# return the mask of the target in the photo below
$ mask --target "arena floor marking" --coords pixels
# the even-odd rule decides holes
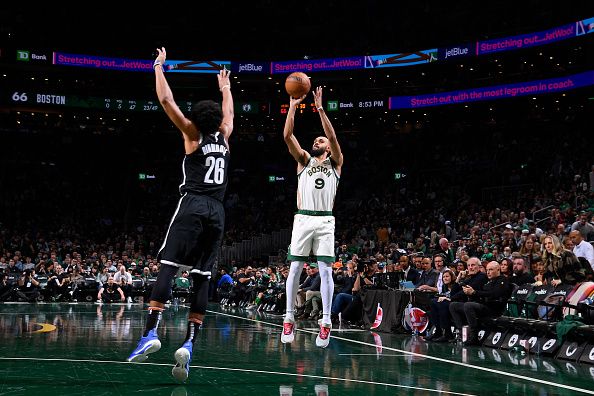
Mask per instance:
[[[377,356],[377,353],[371,353],[367,354],[359,353],[342,353],[337,355],[342,356]],[[397,357],[408,356],[408,355],[403,353],[401,354],[383,354],[382,352],[381,356],[384,357]]]
[[[391,347],[382,346],[383,349],[395,352],[399,352],[407,355],[425,358],[449,364],[461,366],[472,369],[488,372],[505,376],[509,376],[526,381],[539,383],[545,385],[594,395],[594,390],[586,389],[530,377],[510,372],[465,363],[446,359],[424,354],[412,352]],[[282,328],[282,324],[277,324],[230,314],[214,311],[207,310],[208,313],[236,318]],[[330,337],[334,339],[358,344],[376,348],[375,344],[365,342],[332,335]],[[296,328],[296,331],[313,334],[317,334],[317,332]]]
[[[333,377],[305,374],[283,372],[223,367],[190,365],[191,368],[210,370],[231,371],[249,373],[278,375],[283,376],[299,377],[357,383],[406,389],[446,394],[465,396],[477,396],[473,394],[446,391],[442,390],[411,386],[388,383]],[[158,366],[164,366],[171,367],[173,364],[161,363],[136,363],[123,361],[105,360],[81,359],[49,358],[13,357],[0,357],[0,361],[30,361],[84,363],[111,364],[141,365]]]

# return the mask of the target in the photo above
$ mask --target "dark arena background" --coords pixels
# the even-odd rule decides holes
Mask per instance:
[[[2,2],[0,17],[0,395],[90,395],[117,394],[180,395],[540,395],[594,394],[594,41],[594,3],[590,1],[393,1],[221,1],[213,3],[77,4]],[[235,119],[225,200],[225,231],[210,285],[207,313],[194,345],[188,380],[180,383],[171,376],[174,350],[184,341],[193,278],[178,272],[158,330],[163,348],[141,364],[125,361],[144,330],[149,297],[162,264],[156,259],[178,201],[184,151],[182,135],[165,113],[156,95],[153,62],[158,48],[166,47],[165,76],[184,115],[201,99],[221,100],[216,74],[223,68],[230,70]],[[286,300],[287,257],[296,206],[297,168],[282,137],[289,101],[283,82],[293,70],[308,74],[313,88],[323,86],[323,108],[333,124],[345,158],[333,212],[336,219],[332,330],[328,349],[315,346],[322,314],[319,289],[309,289],[318,269],[305,268],[294,343],[281,344]],[[479,315],[477,341],[467,326],[439,307],[440,287],[448,267],[453,283],[464,284],[474,263],[479,273],[496,266],[508,288],[495,299],[476,299],[481,306],[501,308],[493,315]],[[323,131],[311,91],[295,113],[295,136],[306,151]],[[109,277],[118,275],[122,299],[98,298]],[[468,311],[465,292],[459,294],[462,317]],[[555,266],[561,259],[574,270]]]

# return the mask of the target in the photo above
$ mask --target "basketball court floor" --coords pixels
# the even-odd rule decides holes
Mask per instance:
[[[0,395],[244,395],[314,395],[318,396],[341,395],[527,395],[532,396],[594,394],[594,366],[534,355],[518,356],[505,350],[426,343],[410,335],[374,333],[370,331],[334,329],[330,345],[326,350],[315,347],[316,322],[302,322],[293,345],[283,345],[280,341],[282,317],[251,313],[238,309],[224,309],[215,304],[210,306],[202,333],[196,342],[189,380],[184,384],[176,382],[170,374],[174,351],[180,346],[185,335],[187,306],[169,307],[159,327],[162,349],[144,363],[135,364],[124,362],[143,330],[145,312],[140,304],[104,305],[77,303],[48,304],[0,304]]]

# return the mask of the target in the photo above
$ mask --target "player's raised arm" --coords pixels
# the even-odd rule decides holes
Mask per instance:
[[[330,121],[325,112],[323,107],[322,94],[322,87],[317,87],[314,92],[314,97],[316,108],[318,109],[325,134],[328,139],[330,147],[332,161],[335,163],[338,174],[340,174],[340,170],[342,166],[343,162],[343,155],[339,144],[337,138],[335,131]]]
[[[175,102],[170,88],[165,77],[163,69],[166,58],[166,51],[163,46],[161,49],[157,48],[158,55],[153,66],[155,71],[156,85],[156,90],[158,98],[165,112],[170,119],[183,134],[185,140],[189,140],[193,141],[199,139],[199,135],[197,130],[193,123],[187,118],[184,115]]]
[[[296,99],[291,97],[283,134],[285,142],[287,145],[290,153],[300,166],[305,166],[309,159],[309,155],[306,151],[302,149],[299,143],[293,133],[294,127],[294,121],[296,109],[297,105],[301,103],[301,101],[305,98],[305,94],[303,97]]]
[[[223,114],[223,118],[220,129],[224,136],[228,140],[233,130],[234,109],[233,100],[231,92],[231,86],[229,77],[231,72],[228,70],[222,69],[217,76],[219,87],[223,97],[222,108]]]

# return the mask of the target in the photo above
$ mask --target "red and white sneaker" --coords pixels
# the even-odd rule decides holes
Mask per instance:
[[[323,348],[325,348],[329,345],[330,339],[330,334],[332,326],[332,324],[330,323],[320,323],[320,330],[316,338],[316,346]]]
[[[283,331],[281,337],[281,342],[284,343],[292,343],[294,340],[295,336],[294,332],[295,328],[295,323],[294,321],[289,319],[285,319],[283,323]]]

